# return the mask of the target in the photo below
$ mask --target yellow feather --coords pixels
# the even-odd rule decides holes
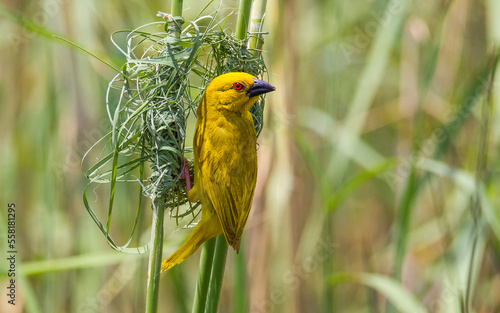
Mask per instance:
[[[258,80],[254,76],[244,73],[228,73],[217,77],[210,83],[197,109],[197,121],[193,143],[194,159],[194,186],[188,193],[188,199],[193,202],[200,201],[202,206],[202,216],[193,232],[179,249],[171,256],[162,262],[162,272],[182,262],[196,251],[202,243],[211,238],[224,233],[227,241],[238,253],[242,234],[251,208],[256,182],[257,170],[256,134],[252,117],[248,110],[256,101],[260,94],[274,90],[273,86]],[[258,84],[264,84],[265,89],[256,90]]]

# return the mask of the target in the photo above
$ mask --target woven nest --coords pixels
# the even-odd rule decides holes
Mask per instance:
[[[265,65],[261,57],[257,57],[246,48],[246,41],[237,40],[228,29],[221,29],[214,17],[206,16],[186,24],[178,37],[172,35],[175,31],[179,31],[183,21],[179,18],[144,25],[132,31],[120,31],[113,34],[112,40],[115,45],[125,56],[127,60],[122,69],[109,84],[106,101],[111,130],[109,134],[100,141],[109,143],[112,151],[103,157],[86,173],[92,183],[111,183],[112,193],[116,182],[140,180],[140,191],[143,195],[152,199],[152,205],[169,209],[170,217],[179,218],[187,216],[196,217],[198,204],[193,205],[187,200],[185,183],[179,180],[183,157],[188,152],[192,151],[190,147],[185,147],[186,129],[186,122],[190,114],[195,114],[197,106],[208,83],[215,77],[227,72],[242,71],[261,77],[266,71]],[[263,123],[262,116],[265,100],[260,100],[251,109],[257,134],[261,131]],[[109,237],[109,219],[112,209],[112,199],[110,203],[107,228],[105,228],[88,204],[85,193],[84,202],[91,215],[107,237],[113,247],[121,249]],[[116,35],[125,35],[125,47],[121,48],[116,39]],[[162,28],[161,32],[149,32],[149,30]],[[192,175],[193,161],[188,159]],[[139,215],[137,214],[134,230]],[[150,170],[145,170],[149,164]],[[188,204],[181,209],[181,205]]]

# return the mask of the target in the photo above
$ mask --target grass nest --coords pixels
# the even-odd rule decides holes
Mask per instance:
[[[90,181],[83,195],[85,207],[113,247],[122,252],[141,253],[148,250],[148,245],[136,248],[128,248],[137,226],[143,198],[148,196],[152,201],[152,205],[169,210],[170,217],[178,219],[189,216],[194,219],[199,212],[199,203],[193,205],[187,200],[185,183],[179,179],[184,156],[193,150],[185,146],[186,122],[190,114],[196,114],[196,109],[206,87],[213,78],[227,72],[243,71],[261,78],[267,71],[262,57],[246,48],[248,38],[242,41],[235,38],[230,29],[223,27],[214,16],[202,16],[190,22],[158,12],[167,21],[150,23],[133,30],[115,32],[110,38],[127,60],[118,74],[110,81],[106,98],[106,105],[111,130],[86,153],[105,143],[108,153],[103,153],[97,162],[87,170],[86,174]],[[123,245],[118,246],[109,234],[116,184],[120,182],[138,182],[139,197],[135,220],[128,241]],[[111,188],[107,224],[102,223],[88,203],[86,192],[89,185],[96,184],[109,184]],[[258,135],[263,125],[264,98],[250,108]],[[193,172],[193,160],[188,158],[192,176]],[[118,36],[122,37],[123,47],[118,42]]]

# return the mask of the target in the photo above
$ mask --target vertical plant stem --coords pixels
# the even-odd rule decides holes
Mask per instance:
[[[490,135],[491,123],[491,117],[493,113],[492,93],[493,83],[495,80],[495,74],[498,62],[498,52],[496,51],[492,62],[490,62],[492,70],[486,91],[486,101],[482,104],[481,121],[481,128],[479,136],[477,154],[475,182],[475,190],[474,202],[471,208],[471,214],[473,218],[474,225],[473,232],[473,241],[469,264],[466,290],[463,307],[465,308],[465,312],[473,312],[472,306],[474,291],[474,277],[476,250],[479,238],[481,235],[480,227],[481,213],[481,185],[486,185],[486,175],[488,160],[488,147]]]
[[[172,18],[168,20],[169,25],[168,30],[169,28],[169,36],[174,38],[178,40],[176,40],[172,41],[177,43],[180,38],[181,31],[182,25],[184,21],[182,18],[182,12],[183,0],[173,0],[171,7],[171,12]]]
[[[246,260],[244,250],[244,244],[242,239],[240,252],[235,259],[235,283],[234,312],[239,313],[243,313],[247,311],[247,305],[248,301],[247,296],[247,290],[246,286],[247,282],[246,277]],[[263,43],[262,35],[258,33],[262,31],[264,17],[266,10],[267,0],[255,0],[252,7],[250,19],[250,33],[254,33],[252,37],[249,40],[248,47],[256,56],[260,56]]]
[[[151,250],[149,260],[149,273],[147,285],[146,304],[146,313],[156,313],[158,306],[158,299],[160,283],[163,237],[164,208],[157,205],[153,205],[153,215],[151,237],[150,246],[151,244]],[[183,0],[173,0],[171,8],[172,15],[179,18],[182,14],[182,8]],[[180,28],[182,24],[179,25],[174,18],[173,22],[178,26],[172,35],[176,37],[180,37]]]
[[[216,243],[216,238],[214,237],[203,244],[200,260],[200,264],[198,276],[197,286],[196,288],[192,313],[202,313],[205,311],[205,307],[209,284],[210,282],[211,273],[215,247]]]
[[[171,7],[171,12],[172,16],[176,17],[177,16],[182,16],[182,14],[183,0],[173,0]]]
[[[235,278],[234,311],[236,313],[243,313],[247,311],[247,292],[246,283],[246,262],[243,238],[240,247],[240,252],[235,258]],[[251,14],[250,33],[256,33],[249,40],[248,47],[256,56],[260,56],[261,49],[263,42],[261,39],[261,35],[257,33],[262,31],[263,19],[266,10],[267,0],[255,0],[252,9]],[[246,34],[246,31],[242,34]]]
[[[205,313],[216,313],[218,308],[223,277],[226,260],[227,250],[228,246],[224,235],[219,235],[217,238],[212,268],[210,280],[210,284],[208,292],[208,296],[206,306]]]
[[[235,256],[235,272],[234,293],[234,306],[233,313],[243,313],[247,312],[247,292],[246,283],[247,285],[246,276],[246,262],[245,249],[241,248],[238,255]],[[244,246],[242,238],[241,247]]]
[[[334,296],[332,284],[330,284],[325,280],[323,284],[323,312],[334,312],[333,307],[333,302]],[[334,273],[334,260],[329,253],[323,262],[323,277],[331,277]],[[332,226],[332,220],[329,218],[325,218],[322,234],[323,238],[327,238],[333,233]]]
[[[160,275],[163,239],[163,229],[164,211],[163,207],[153,206],[153,218],[151,236],[151,248],[149,260],[149,273],[147,285],[146,306],[146,313],[157,313]]]
[[[236,28],[236,32],[235,37],[238,39],[243,40],[247,37],[246,36],[250,14],[252,0],[241,0],[240,2],[238,15]]]
[[[262,32],[263,22],[266,10],[267,0],[255,0],[253,5],[252,10],[250,21],[250,33],[253,34],[249,41],[249,49],[256,50],[255,53],[258,57],[261,53],[261,49],[263,44],[262,35],[259,33]]]

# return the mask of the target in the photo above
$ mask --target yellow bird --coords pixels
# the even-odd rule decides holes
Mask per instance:
[[[194,163],[194,185],[187,195],[189,201],[193,202],[200,201],[202,206],[201,218],[191,234],[180,248],[168,258],[162,262],[162,271],[167,270],[173,266],[182,262],[196,251],[202,243],[213,237],[224,233],[227,243],[238,252],[241,238],[251,207],[256,183],[257,167],[256,134],[252,117],[249,111],[260,95],[275,90],[274,86],[249,74],[240,72],[232,72],[214,78],[207,88],[197,110],[197,122],[193,141]]]

